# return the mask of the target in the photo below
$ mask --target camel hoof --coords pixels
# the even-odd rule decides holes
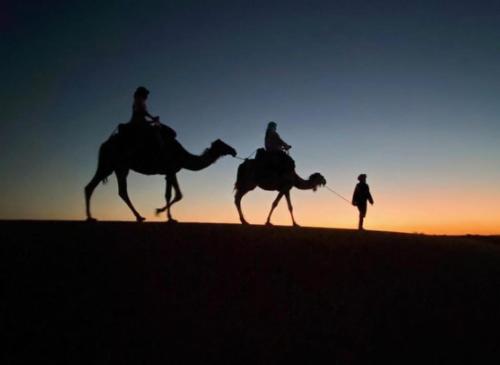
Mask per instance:
[[[302,227],[296,223],[295,224],[294,222],[293,227]]]
[[[174,219],[171,219],[167,220],[167,223],[171,224],[175,224],[179,222],[178,221]]]
[[[141,216],[138,217],[136,217],[136,221],[139,223],[140,223],[146,220],[147,219]]]
[[[164,213],[164,209],[162,208],[157,208],[155,211],[155,215],[157,216],[161,214],[163,211]]]
[[[249,225],[249,224],[246,220],[242,220],[240,221],[242,225]]]
[[[275,226],[270,222],[266,222],[265,225],[266,226],[270,227]]]
[[[97,219],[90,217],[89,216],[86,220],[86,222],[90,223],[94,223],[97,222]]]

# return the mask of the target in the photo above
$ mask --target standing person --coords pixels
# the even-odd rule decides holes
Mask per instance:
[[[367,174],[361,174],[357,177],[359,182],[356,186],[354,191],[352,200],[352,204],[358,208],[359,212],[359,222],[358,229],[363,231],[363,222],[366,215],[367,209],[367,202],[368,200],[372,206],[374,202],[370,192],[368,184],[366,182]]]

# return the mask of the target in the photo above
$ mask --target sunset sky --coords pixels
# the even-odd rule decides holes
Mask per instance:
[[[276,120],[281,137],[291,145],[298,173],[306,179],[312,172],[322,172],[330,188],[350,199],[359,173],[366,173],[376,204],[368,209],[366,229],[449,234],[500,234],[500,3],[496,1],[329,1],[119,1],[25,1],[3,6],[0,12],[1,63],[0,219],[85,219],[83,188],[95,172],[98,149],[118,125],[130,119],[133,91],[142,84],[150,89],[149,110],[177,131],[179,141],[191,152],[200,153],[217,137],[234,147],[243,158],[262,146],[267,121]],[[180,171],[178,178],[185,197],[172,211],[179,221],[239,223],[233,200],[233,187],[239,160],[227,156],[201,172]],[[296,221],[305,226],[356,228],[357,210],[324,188],[316,192],[292,190]],[[143,176],[132,172],[129,177],[129,194],[137,209],[150,221],[155,219],[154,208],[164,205],[164,179],[160,176]],[[111,177],[107,185],[99,185],[93,197],[93,215],[102,220],[133,220],[133,216],[117,194],[116,178]],[[263,224],[276,193],[256,190],[243,197],[243,209],[250,223]],[[284,200],[274,214],[274,224],[291,224]]]

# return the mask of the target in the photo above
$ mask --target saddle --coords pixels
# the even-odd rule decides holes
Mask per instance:
[[[176,131],[166,125],[162,124],[154,125],[143,123],[121,123],[118,127],[118,132],[122,137],[129,138],[133,138],[138,136],[151,136],[155,134],[160,134],[165,140],[170,139],[176,138]]]
[[[268,151],[263,148],[259,148],[256,153],[255,159],[259,170],[264,174],[275,173],[281,175],[293,172],[295,169],[295,163],[293,159],[286,153],[282,151]]]
[[[156,125],[152,125],[144,123],[124,123],[118,125],[118,135],[123,143],[130,149],[135,151],[154,150],[158,153],[165,149],[165,146],[170,145],[172,141],[176,138],[176,132],[171,128],[163,124]]]

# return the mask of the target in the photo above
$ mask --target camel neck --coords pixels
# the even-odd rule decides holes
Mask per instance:
[[[308,190],[313,189],[315,185],[314,184],[311,180],[305,180],[298,175],[296,173],[295,176],[294,186],[299,189],[304,190]]]
[[[214,163],[217,159],[209,148],[200,155],[194,155],[186,151],[184,158],[183,164],[183,168],[190,170],[195,171],[201,170],[209,166]]]

